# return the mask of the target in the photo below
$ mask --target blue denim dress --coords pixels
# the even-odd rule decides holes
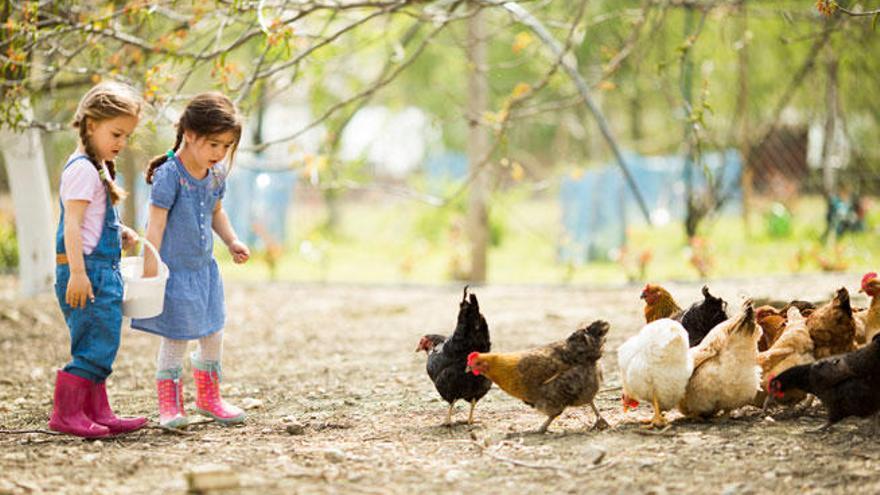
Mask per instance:
[[[109,191],[107,195],[105,216],[99,241],[92,253],[84,256],[86,273],[91,283],[95,299],[87,302],[86,307],[74,309],[64,301],[70,276],[70,264],[57,264],[55,292],[70,333],[72,361],[64,367],[64,371],[99,383],[104,381],[111,373],[119,346],[122,321],[122,311],[123,285],[119,264],[121,253],[121,241],[117,210],[113,207]],[[64,240],[64,206],[62,201],[60,219],[56,237],[56,254],[66,254]],[[73,158],[65,165],[65,169],[78,160],[88,160],[87,156],[82,155]]]
[[[197,339],[221,330],[225,323],[224,290],[217,263],[213,256],[213,242],[212,223],[214,206],[223,198],[225,191],[225,172],[220,164],[213,166],[205,178],[199,180],[191,176],[175,154],[155,170],[150,196],[151,204],[169,211],[160,251],[160,255],[171,272],[166,286],[163,313],[153,318],[131,320],[132,328],[179,340]]]

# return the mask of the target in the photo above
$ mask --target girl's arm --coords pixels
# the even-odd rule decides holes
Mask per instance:
[[[250,253],[248,247],[242,242],[238,238],[229,220],[228,216],[222,206],[222,201],[218,200],[214,208],[212,216],[212,228],[220,237],[227,246],[233,257],[233,261],[238,264],[244,263],[249,260]]]
[[[65,213],[64,218],[64,243],[70,274],[65,297],[65,302],[73,308],[85,308],[87,301],[94,301],[93,289],[85,269],[82,243],[81,230],[84,214],[89,202],[84,200],[71,200],[64,203]]]
[[[154,245],[157,251],[160,250],[167,222],[168,210],[151,204],[149,220],[146,235],[146,239]],[[145,247],[144,250],[144,268],[143,277],[155,277],[158,273],[158,267],[157,262],[150,249]]]

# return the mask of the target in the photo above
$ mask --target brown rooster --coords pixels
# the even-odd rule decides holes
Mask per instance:
[[[759,352],[764,352],[771,348],[776,340],[780,337],[786,326],[786,317],[781,311],[769,305],[765,305],[756,309],[756,319],[763,332],[762,336],[758,343],[758,348]]]
[[[783,323],[785,327],[784,330],[769,350],[759,353],[757,357],[757,361],[762,370],[762,391],[767,389],[771,377],[778,375],[792,367],[805,364],[809,364],[815,361],[814,352],[814,345],[806,326],[806,320],[797,308],[792,306],[789,310]],[[784,404],[792,404],[799,402],[805,398],[805,394],[792,391],[785,396]],[[766,394],[762,392],[755,404],[763,403],[765,411],[769,403],[765,399]]]
[[[467,369],[477,375],[484,375],[507,393],[546,414],[548,418],[539,429],[538,433],[546,432],[551,422],[568,407],[590,404],[597,418],[593,429],[607,429],[608,425],[593,402],[602,381],[602,370],[598,361],[602,355],[605,338],[610,326],[607,322],[598,320],[586,327],[578,329],[566,339],[539,348],[513,353],[472,353],[468,356]]]
[[[658,319],[667,318],[677,319],[676,316],[680,317],[682,310],[677,304],[670,293],[664,288],[658,285],[652,284],[647,284],[641,294],[640,298],[644,300],[646,304],[644,310],[646,323],[650,323]]]
[[[856,325],[850,303],[850,297],[847,289],[842,287],[837,292],[834,298],[829,302],[813,311],[807,319],[807,328],[814,343],[814,357],[819,359],[855,350]]]

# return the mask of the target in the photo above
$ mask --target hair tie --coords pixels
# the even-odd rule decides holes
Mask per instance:
[[[166,153],[167,158],[171,159],[172,158],[173,158],[175,153],[174,150],[168,150]]]

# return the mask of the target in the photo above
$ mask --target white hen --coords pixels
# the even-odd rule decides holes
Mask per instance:
[[[637,404],[639,400],[652,402],[654,415],[651,421],[652,426],[659,427],[667,424],[662,412],[675,408],[683,397],[693,369],[693,361],[688,351],[688,334],[679,322],[666,318],[646,324],[638,334],[628,339],[618,350],[618,359],[622,380],[624,411]]]

